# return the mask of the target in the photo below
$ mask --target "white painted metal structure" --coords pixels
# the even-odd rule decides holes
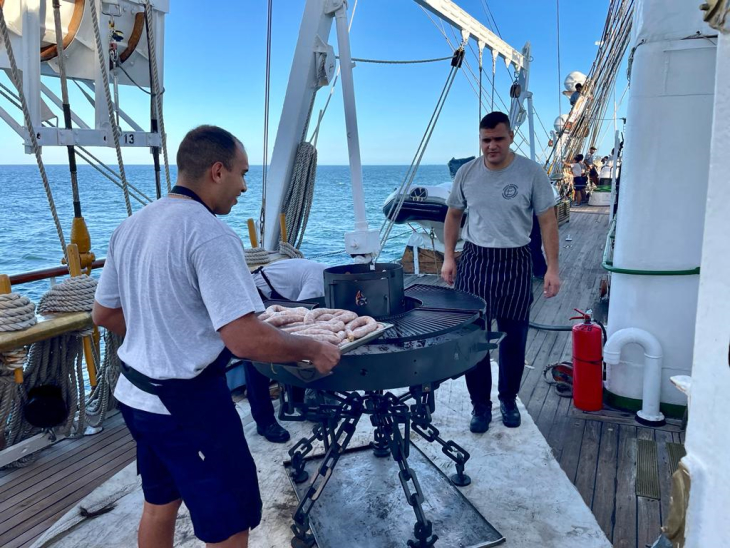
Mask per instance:
[[[79,79],[90,85],[95,98],[95,120],[87,123],[74,114],[74,121],[79,127],[71,129],[42,126],[42,122],[54,115],[44,102],[42,95],[60,108],[60,99],[42,83],[41,76],[59,76],[58,59],[41,62],[40,47],[56,43],[51,3],[44,0],[14,0],[5,2],[3,8],[10,34],[13,50],[19,70],[23,73],[23,90],[27,100],[34,131],[41,146],[88,145],[114,147],[102,79],[88,2],[96,1],[105,59],[108,67],[109,21],[113,19],[115,28],[123,33],[124,39],[117,44],[119,53],[127,47],[134,25],[136,14],[144,12],[145,0],[86,0],[80,25],[72,42],[64,49],[66,74],[70,78]],[[140,86],[149,86],[149,56],[145,28],[136,49],[122,66]],[[152,0],[156,55],[161,88],[163,77],[164,39],[164,15],[169,12],[169,0]],[[133,131],[121,131],[120,145],[138,147],[161,146],[160,134],[143,131],[141,126],[120,112]],[[0,117],[25,140],[26,151],[30,153],[30,141],[23,121],[18,122],[14,116],[0,107]],[[61,2],[62,32],[67,35],[74,8],[74,2]],[[0,69],[10,70],[10,63],[4,47],[0,51]],[[132,81],[120,70],[117,76],[119,85],[131,85]]]
[[[715,31],[703,22],[701,13],[694,3],[642,0],[636,3],[633,27],[631,81],[613,263],[615,268],[658,271],[690,270],[700,266],[710,148],[716,47]],[[664,357],[661,387],[661,402],[685,405],[686,398],[668,381],[671,375],[689,374],[691,369],[699,275],[653,276],[613,273],[609,317],[609,336],[627,327],[642,329],[655,336],[661,344]],[[606,388],[615,395],[641,400],[644,359],[642,349],[632,344],[625,347],[619,365],[607,365]]]
[[[346,18],[347,0],[307,0],[295,52],[267,180],[265,211],[264,246],[270,250],[278,249],[280,234],[278,219],[291,178],[298,145],[305,137],[315,96],[318,89],[326,85],[334,74],[335,60],[333,49],[328,43],[333,18],[337,18],[337,34],[340,59],[351,178],[355,208],[355,230],[345,234],[346,249],[349,254],[367,257],[377,255],[379,248],[378,230],[369,230],[365,212],[353,78]],[[515,66],[516,81],[520,86],[520,96],[511,100],[510,119],[515,129],[524,122],[527,115],[523,104],[532,94],[528,91],[530,48],[528,42],[520,53],[494,34],[450,0],[414,0],[460,30],[465,41],[472,37],[478,42],[480,52],[485,47],[489,48],[495,57],[502,57],[507,66]],[[533,123],[530,119],[530,150],[534,149]]]
[[[709,169],[708,197],[706,207],[696,322],[688,428],[686,438],[687,454],[681,462],[690,472],[691,486],[685,532],[687,540],[686,548],[721,546],[730,544],[730,519],[727,512],[730,505],[730,438],[727,431],[730,424],[730,407],[727,402],[730,391],[730,364],[728,360],[728,346],[730,342],[730,323],[727,318],[730,307],[730,254],[728,250],[730,187],[728,183],[727,160],[730,149],[730,34],[721,33],[717,39],[717,55],[714,106]],[[725,32],[730,31],[726,23]]]

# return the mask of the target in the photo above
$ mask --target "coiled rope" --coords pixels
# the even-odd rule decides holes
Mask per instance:
[[[270,261],[270,256],[268,252],[265,248],[257,247],[258,248],[246,249],[244,250],[246,263],[249,265],[255,265],[268,264]]]
[[[317,151],[314,145],[305,141],[299,144],[297,151],[293,168],[291,183],[288,187],[284,198],[282,210],[286,217],[287,237],[286,243],[290,244],[297,248],[301,246],[308,221],[313,201],[317,164]]]
[[[117,352],[123,341],[121,337],[106,329],[104,337],[105,350],[104,359],[97,376],[97,386],[93,388],[87,402],[86,411],[87,420],[90,425],[96,427],[100,426],[105,419],[108,412],[116,407],[116,401],[112,396],[120,374],[120,361]]]
[[[6,435],[9,418],[17,416],[20,402],[20,385],[16,383],[14,373],[16,369],[22,369],[27,357],[27,348],[23,347],[18,349],[0,354],[0,450],[8,443],[13,441],[7,439]],[[36,324],[35,305],[27,297],[14,293],[0,295],[0,331],[7,332],[24,330]]]

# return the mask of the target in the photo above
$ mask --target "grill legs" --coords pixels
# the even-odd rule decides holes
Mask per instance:
[[[317,439],[324,444],[325,454],[314,478],[294,513],[293,537],[291,544],[293,548],[310,548],[315,541],[310,529],[309,514],[330,478],[337,463],[351,441],[358,422],[363,414],[369,415],[374,428],[373,453],[379,457],[392,456],[399,468],[398,476],[408,504],[412,507],[416,520],[413,529],[414,538],[407,540],[407,546],[414,548],[431,548],[439,538],[433,534],[432,523],[426,518],[423,507],[424,496],[416,474],[408,464],[411,428],[427,441],[439,443],[445,455],[455,462],[457,472],[449,477],[456,486],[466,486],[472,481],[463,471],[470,454],[453,441],[443,441],[437,428],[432,425],[432,413],[435,409],[434,390],[437,384],[412,388],[400,397],[384,391],[357,393],[326,393],[340,404],[324,404],[321,397],[318,405],[294,404],[282,392],[281,420],[314,420],[318,422],[309,438],[303,438],[289,451],[292,465],[292,478],[297,484],[308,480],[308,474],[304,469],[306,458],[313,449],[313,444]]]

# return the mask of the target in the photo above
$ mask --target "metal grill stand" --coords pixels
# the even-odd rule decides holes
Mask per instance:
[[[470,457],[469,453],[453,441],[446,441],[441,438],[439,431],[432,423],[432,414],[435,410],[434,392],[441,382],[434,382],[411,388],[399,397],[387,391],[343,392],[317,392],[317,405],[293,402],[292,388],[288,386],[281,396],[280,419],[298,421],[309,420],[317,423],[310,438],[303,438],[290,449],[292,480],[299,484],[308,480],[308,474],[304,469],[305,459],[313,451],[313,444],[317,439],[323,443],[325,454],[317,473],[295,511],[292,529],[294,536],[291,543],[293,548],[310,548],[316,541],[310,530],[309,514],[330,478],[337,463],[351,441],[358,423],[363,414],[369,415],[374,429],[374,437],[371,446],[376,457],[392,456],[399,468],[399,479],[408,503],[413,509],[416,519],[413,531],[414,539],[407,540],[407,547],[424,548],[434,546],[438,537],[432,532],[432,524],[426,517],[423,510],[424,496],[416,474],[408,465],[411,428],[428,442],[435,442],[441,445],[443,453],[456,464],[456,473],[448,477],[457,486],[467,486],[472,481],[464,471],[464,466]]]

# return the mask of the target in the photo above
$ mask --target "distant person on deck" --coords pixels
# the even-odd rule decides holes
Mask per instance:
[[[254,462],[248,448],[241,423],[226,384],[225,368],[232,355],[260,361],[287,362],[309,359],[318,371],[328,373],[341,359],[337,346],[289,335],[259,320],[255,313],[264,309],[245,261],[242,242],[233,230],[215,216],[228,214],[246,188],[245,177],[250,164],[242,143],[228,132],[215,126],[201,126],[186,134],[177,153],[178,181],[168,196],[150,204],[122,222],[110,239],[106,263],[97,288],[92,316],[95,323],[125,337],[118,353],[123,369],[114,393],[125,421],[137,445],[137,463],[145,499],[137,540],[141,548],[172,548],[177,512],[183,500],[188,508],[196,536],[210,547],[248,547],[248,531],[260,523],[262,506]]]
[[[581,94],[582,88],[583,87],[580,83],[575,85],[575,90],[571,95],[569,101],[571,106],[574,106],[578,100]]]
[[[602,160],[602,165],[599,172],[599,185],[604,186],[611,186],[612,176],[612,164],[611,159],[606,155]]]
[[[257,289],[262,299],[296,301],[323,301],[324,294],[324,271],[328,266],[308,259],[293,258],[274,262],[258,268],[252,272]],[[272,443],[286,443],[290,438],[289,432],[277,422],[269,391],[270,379],[258,371],[250,361],[246,360],[243,365],[246,379],[246,392],[251,408],[251,414],[257,426],[257,433]],[[294,387],[295,398],[303,398],[303,389]]]
[[[574,200],[574,206],[580,206],[583,200],[583,193],[587,185],[586,168],[583,155],[580,154],[575,157],[571,168],[573,176]]]
[[[510,149],[514,136],[508,116],[501,112],[491,112],[480,121],[479,132],[482,156],[462,166],[457,173],[447,203],[449,207],[445,222],[445,256],[441,274],[446,283],[485,299],[488,327],[494,319],[500,331],[507,335],[500,344],[498,390],[503,423],[508,427],[517,427],[522,423],[516,400],[524,368],[526,343],[532,294],[531,279],[530,231],[533,225],[533,211],[537,217],[547,256],[547,270],[544,276],[544,297],[554,297],[560,289],[558,262],[558,235],[557,220],[553,210],[554,195],[546,173],[539,164],[516,154]],[[470,431],[477,433],[486,432],[492,419],[491,390],[492,385],[491,362],[489,354],[465,375],[473,407]],[[465,245],[457,268],[454,253],[463,214],[468,207],[469,214],[463,234]]]

